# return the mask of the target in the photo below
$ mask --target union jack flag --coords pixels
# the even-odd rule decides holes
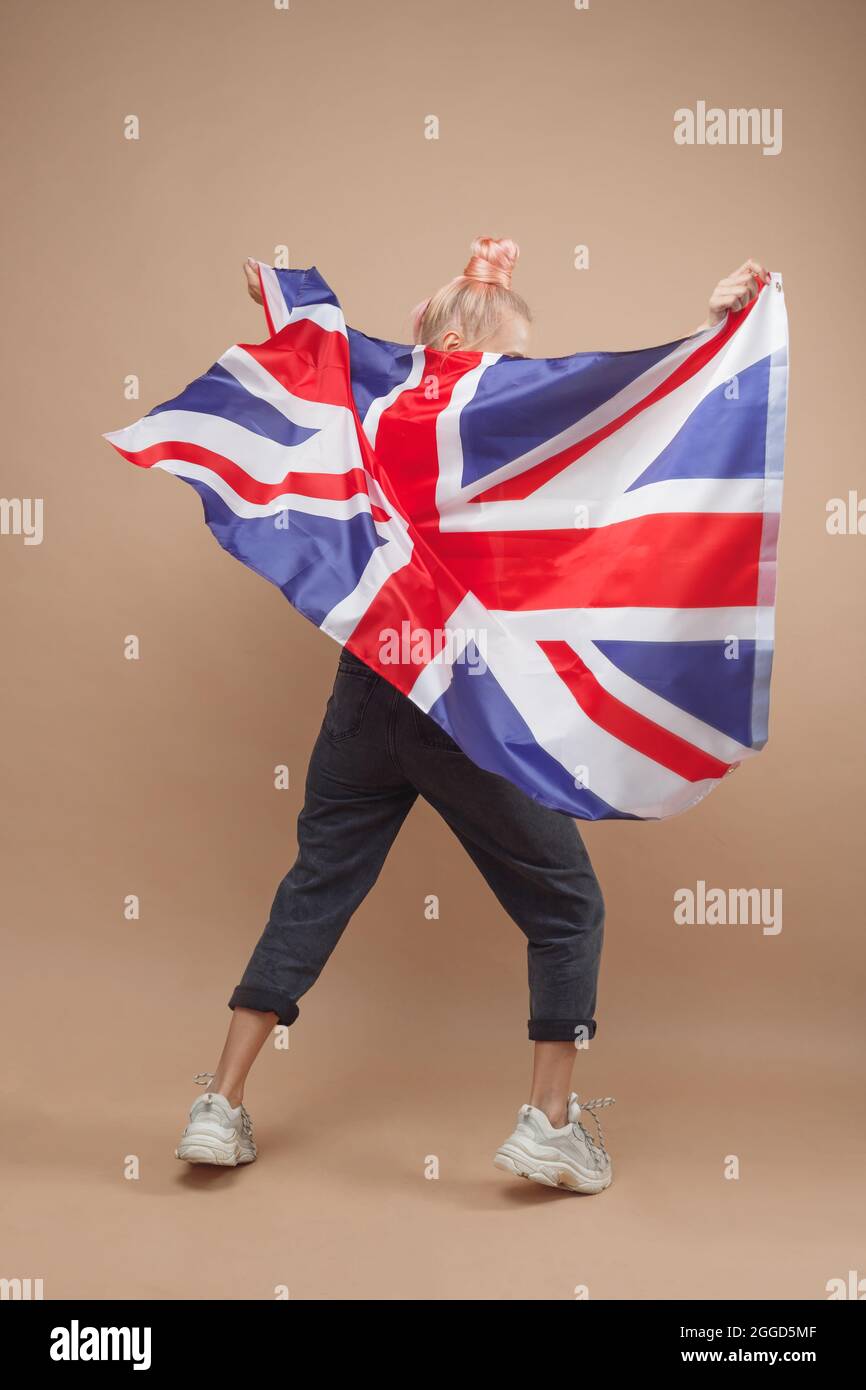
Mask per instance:
[[[294,607],[424,709],[479,766],[510,780],[538,802],[579,818],[661,818],[690,808],[766,740],[786,408],[787,322],[779,274],[744,308],[711,329],[655,348],[531,360],[472,350],[448,353],[376,339],[347,327],[338,300],[317,269],[286,270],[258,265],[269,335],[263,343],[232,346],[201,378],[134,424],[105,436],[131,463],[175,473],[200,493],[208,526],[224,549],[279,587]]]

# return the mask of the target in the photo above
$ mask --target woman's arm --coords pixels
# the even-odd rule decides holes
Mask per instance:
[[[735,311],[743,308],[757,296],[762,285],[770,282],[770,274],[762,265],[750,258],[743,265],[719,282],[712,293],[709,302],[707,319],[692,332],[697,333],[717,325],[729,311]]]

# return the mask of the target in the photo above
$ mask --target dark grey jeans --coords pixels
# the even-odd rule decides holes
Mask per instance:
[[[419,794],[442,815],[480,870],[496,897],[527,938],[530,1004],[529,1037],[535,1040],[570,1040],[594,1037],[597,984],[603,935],[604,909],[601,891],[575,822],[568,816],[540,806],[506,780],[477,767],[437,724],[362,662],[344,650],[307,775],[305,803],[298,820],[298,857],[276,892],[268,923],[228,1006],[275,1012],[282,1023],[293,1024],[299,1013],[297,1001],[313,986],[351,917],[374,884],[397,833]]]

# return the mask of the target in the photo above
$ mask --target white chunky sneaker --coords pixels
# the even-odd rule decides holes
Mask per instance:
[[[177,1158],[191,1163],[233,1166],[250,1163],[256,1159],[257,1152],[252,1133],[252,1122],[243,1104],[233,1109],[226,1098],[218,1093],[208,1092],[193,1103],[188,1121],[175,1152]],[[213,1073],[198,1073],[194,1079],[197,1084],[204,1085],[213,1080]]]
[[[580,1104],[576,1093],[571,1093],[568,1102],[568,1124],[562,1128],[555,1128],[542,1111],[528,1104],[523,1105],[518,1113],[517,1127],[495,1154],[494,1164],[505,1171],[551,1187],[561,1186],[579,1193],[597,1193],[608,1187],[612,1180],[612,1163],[606,1151],[596,1110],[614,1104],[613,1097],[590,1100]],[[597,1143],[587,1132],[579,1118],[584,1111],[591,1113],[597,1130]]]

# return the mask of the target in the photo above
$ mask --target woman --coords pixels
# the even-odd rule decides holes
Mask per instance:
[[[217,1071],[196,1077],[211,1089],[195,1101],[176,1152],[180,1160],[231,1166],[252,1162],[257,1154],[243,1097],[247,1075],[264,1042],[277,1024],[291,1025],[298,1016],[298,1001],[316,980],[351,917],[374,884],[400,827],[419,794],[436,808],[461,841],[500,902],[527,938],[530,1004],[529,1037],[535,1046],[530,1100],[519,1110],[517,1127],[494,1156],[498,1167],[543,1184],[594,1194],[610,1185],[613,1170],[594,1111],[611,1099],[580,1103],[570,1088],[576,1048],[592,1040],[604,920],[602,894],[574,819],[539,805],[511,783],[474,765],[438,724],[345,648],[308,770],[304,807],[298,819],[298,859],[277,889],[268,923],[229,1002],[233,1015]],[[476,239],[465,271],[413,311],[414,341],[440,351],[484,351],[524,357],[530,334],[531,311],[510,284],[519,249],[511,240]],[[703,330],[752,300],[770,275],[751,259],[715,288]],[[250,295],[261,303],[258,275],[251,260],[245,267]],[[584,1108],[596,1119],[595,1140],[580,1122]]]

